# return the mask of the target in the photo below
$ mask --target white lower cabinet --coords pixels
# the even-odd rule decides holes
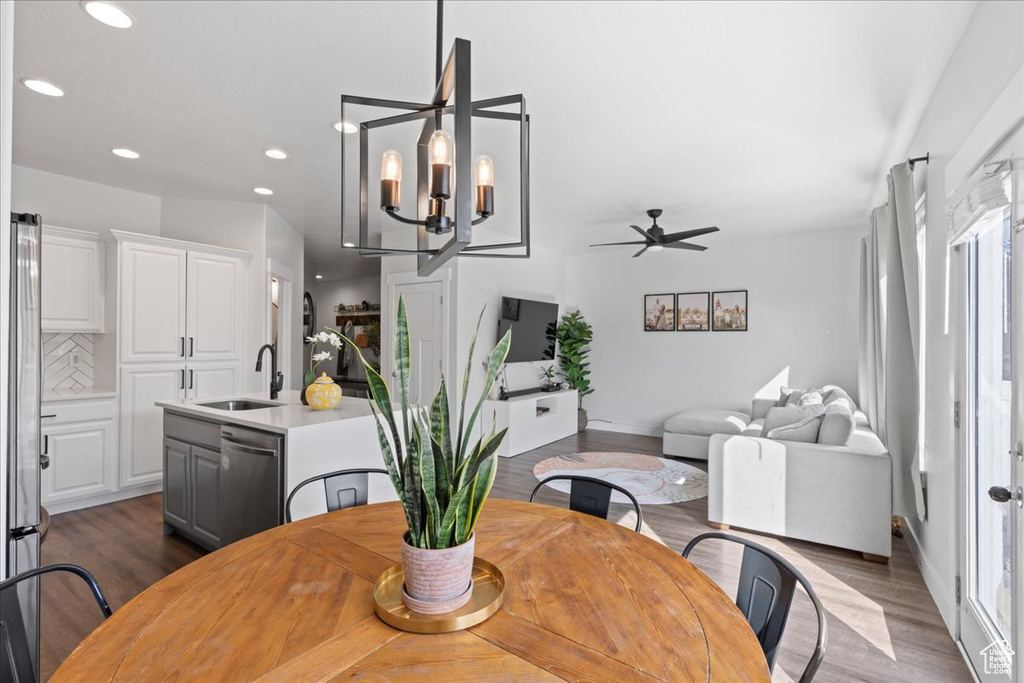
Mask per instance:
[[[42,428],[43,454],[49,458],[48,467],[41,472],[41,501],[44,506],[64,503],[110,493],[117,490],[117,408],[115,399],[93,400],[50,402],[44,403],[42,414],[54,416],[44,419]]]
[[[120,487],[162,482],[163,476],[163,410],[155,405],[156,401],[184,399],[186,389],[186,369],[185,364],[155,364],[121,365],[121,412],[122,418],[120,448],[121,452]]]

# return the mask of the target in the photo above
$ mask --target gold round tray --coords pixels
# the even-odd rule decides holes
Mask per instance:
[[[401,562],[394,565],[381,574],[374,587],[374,609],[381,620],[395,628],[414,633],[443,633],[462,630],[483,622],[497,611],[502,603],[505,581],[503,574],[496,566],[480,558],[474,558],[472,596],[466,605],[452,612],[439,615],[424,615],[413,612],[405,605],[403,599],[404,574]]]

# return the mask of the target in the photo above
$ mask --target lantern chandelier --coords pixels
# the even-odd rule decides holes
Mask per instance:
[[[501,258],[530,258],[529,210],[529,119],[522,94],[471,101],[470,41],[456,37],[446,62],[442,65],[443,0],[437,0],[435,91],[430,104],[341,95],[341,120],[345,122],[346,105],[378,107],[407,112],[359,123],[359,211],[358,244],[346,239],[345,218],[346,195],[345,176],[346,135],[342,134],[341,206],[343,248],[352,249],[365,256],[418,255],[418,274],[429,275],[456,255]],[[403,180],[403,161],[400,153],[392,148],[383,153],[380,164],[380,209],[393,221],[417,227],[417,249],[373,247],[369,242],[369,170],[377,166],[368,157],[369,132],[379,128],[420,120],[424,121],[417,142],[416,168],[417,218],[401,215],[400,191]],[[472,244],[473,228],[496,214],[494,161],[483,153],[472,159],[472,118],[486,118],[519,124],[519,194],[520,224],[518,241],[493,244]],[[430,247],[430,236],[452,234],[449,240],[438,248]],[[442,128],[444,117],[451,117],[453,136]]]

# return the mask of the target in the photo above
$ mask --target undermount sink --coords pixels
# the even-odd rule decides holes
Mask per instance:
[[[243,411],[267,408],[277,407],[283,404],[244,399],[233,399],[199,404],[200,406],[227,411]]]

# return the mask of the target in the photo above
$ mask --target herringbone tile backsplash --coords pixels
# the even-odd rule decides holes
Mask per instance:
[[[63,390],[80,391],[91,388],[94,384],[94,338],[92,334],[74,333],[45,333],[43,337],[43,391]]]

